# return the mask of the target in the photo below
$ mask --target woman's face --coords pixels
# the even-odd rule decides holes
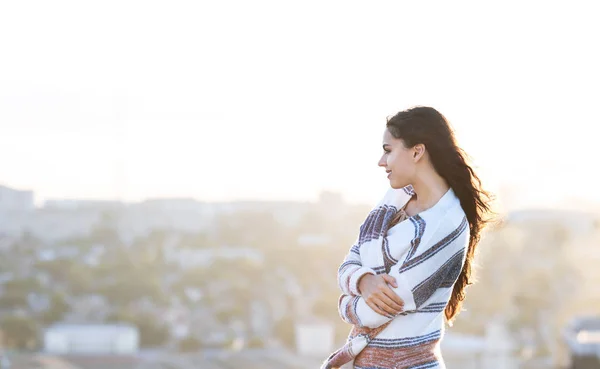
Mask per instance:
[[[416,166],[415,159],[415,150],[412,148],[406,148],[403,141],[392,136],[392,134],[386,129],[383,136],[383,154],[379,161],[378,165],[386,169],[391,187],[397,189],[402,188],[412,183],[412,179],[414,176]]]

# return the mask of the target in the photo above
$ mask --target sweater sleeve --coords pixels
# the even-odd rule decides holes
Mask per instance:
[[[406,259],[392,267],[389,274],[397,280],[398,288],[391,288],[404,302],[403,314],[416,311],[440,288],[452,288],[464,264],[466,247],[469,239],[468,224],[465,217],[458,227],[434,244],[429,245],[423,244],[416,244],[414,249],[410,251]],[[388,322],[395,317],[380,315],[369,307],[363,297],[359,296],[341,295],[338,302],[338,310],[341,317],[345,322],[363,327],[376,328]]]
[[[348,252],[338,270],[337,274],[338,284],[343,294],[356,296],[360,295],[358,288],[358,281],[364,274],[376,274],[373,269],[363,266],[361,260],[359,252],[358,239]]]
[[[338,301],[338,311],[341,318],[347,323],[361,327],[377,328],[393,319],[393,316],[386,316],[378,314],[367,305],[365,299],[361,296],[357,296],[342,294]]]

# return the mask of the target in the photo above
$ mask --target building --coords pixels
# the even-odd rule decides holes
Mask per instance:
[[[17,190],[4,186],[0,185],[0,238],[6,237],[17,238],[21,237],[23,231],[24,225],[30,219],[31,215],[35,209],[34,200],[34,195],[32,191]]]
[[[51,243],[76,238],[86,238],[100,222],[102,218],[102,213],[92,209],[77,209],[71,210],[49,209],[43,208],[36,211],[26,218],[14,218],[9,221],[9,224],[13,224],[13,228],[20,227],[21,232],[26,232],[43,241]]]
[[[139,348],[139,333],[136,326],[125,324],[55,324],[45,330],[43,339],[44,351],[49,354],[92,354],[96,355],[101,354],[136,354]]]
[[[123,202],[115,200],[101,200],[79,199],[50,199],[45,201],[43,207],[47,209],[60,210],[94,209],[99,211],[112,210],[120,210],[126,206]]]
[[[27,190],[18,190],[14,189],[4,186],[0,185],[0,212],[30,211],[35,209],[34,199],[34,195],[33,191]]]

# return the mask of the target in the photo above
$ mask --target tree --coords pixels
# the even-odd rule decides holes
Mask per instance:
[[[11,309],[22,308],[26,308],[29,306],[28,301],[28,297],[30,293],[38,292],[40,289],[39,283],[34,278],[28,278],[26,279],[22,279],[10,280],[5,283],[3,287],[4,291],[0,299],[0,308]]]
[[[188,336],[178,342],[178,350],[181,352],[192,352],[200,350],[202,346],[201,342],[196,338],[192,336]]]
[[[50,306],[48,310],[41,314],[41,320],[46,324],[51,324],[59,321],[63,319],[64,314],[70,310],[70,307],[66,300],[65,296],[60,293],[56,292],[51,295],[50,301]]]
[[[32,349],[37,343],[38,331],[38,327],[35,321],[27,317],[11,315],[13,316],[4,316],[0,321],[0,328],[3,332],[4,340],[7,347],[15,349]]]
[[[148,314],[138,314],[132,311],[120,310],[107,319],[108,322],[129,323],[134,325],[139,329],[140,342],[140,346],[145,347],[153,347],[162,345],[169,339],[169,332],[167,326],[155,317]]]

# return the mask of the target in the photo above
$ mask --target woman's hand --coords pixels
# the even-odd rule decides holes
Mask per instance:
[[[404,303],[402,300],[389,286],[390,285],[396,288],[397,284],[394,278],[386,274],[377,275],[367,274],[360,278],[358,284],[358,288],[367,305],[379,314],[392,318],[403,310]]]

